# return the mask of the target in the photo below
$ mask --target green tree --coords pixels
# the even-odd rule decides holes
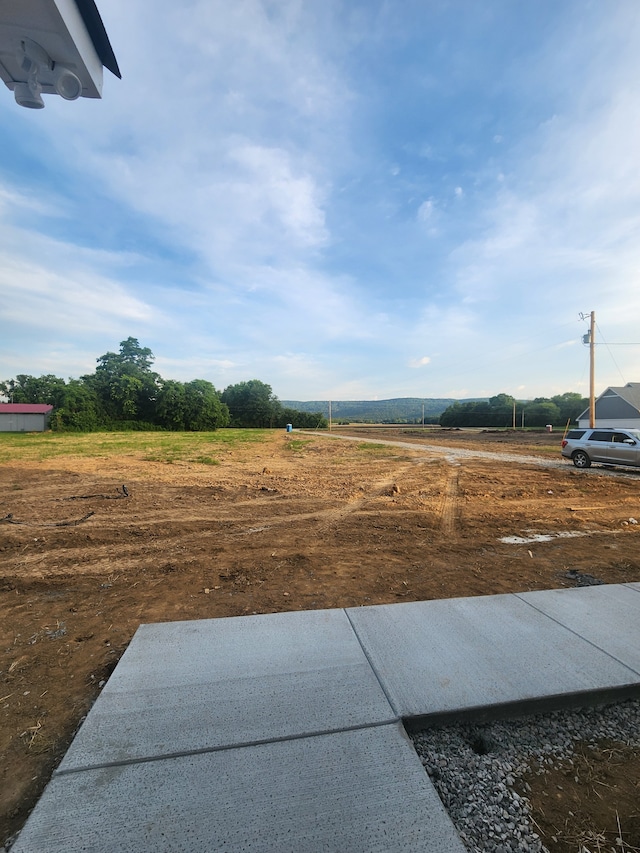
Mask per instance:
[[[460,426],[459,422],[462,415],[462,404],[458,402],[455,402],[445,409],[445,410],[441,415],[439,421],[440,425],[444,427],[451,427]]]
[[[440,417],[440,425],[451,427],[464,427],[468,426],[483,427],[503,425],[504,413],[502,409],[493,410],[488,401],[475,401],[477,402],[456,403],[446,409]]]
[[[52,374],[35,377],[30,375],[20,374],[15,378],[0,383],[0,393],[15,403],[38,403],[58,406],[64,394],[65,388],[65,380]]]
[[[291,408],[283,408],[278,415],[274,423],[275,427],[284,427],[290,423],[296,428],[311,429],[324,429],[328,427],[328,421],[321,412],[305,412]]]
[[[228,425],[230,420],[229,408],[221,400],[213,384],[205,380],[197,379],[184,384],[186,406],[185,429],[192,431],[214,430]]]
[[[228,407],[233,425],[243,427],[274,427],[282,409],[281,405],[277,397],[273,394],[271,386],[258,380],[255,379],[228,386],[221,395],[221,399]]]
[[[560,410],[558,406],[549,399],[541,398],[537,398],[524,407],[525,421],[525,425],[539,427],[560,422]]]
[[[156,415],[156,401],[162,378],[150,369],[154,359],[151,349],[141,347],[137,339],[130,337],[120,343],[119,353],[108,352],[97,359],[98,365],[94,374],[82,377],[83,381],[96,393],[103,419],[117,421],[134,420],[154,422]]]
[[[70,379],[64,390],[59,406],[55,408],[51,422],[52,429],[57,430],[92,431],[98,427],[98,401],[94,392],[82,381],[75,379]]]
[[[576,422],[578,417],[589,405],[589,400],[574,392],[568,392],[561,395],[556,395],[550,399],[558,408],[560,413],[557,423],[563,425],[569,422]]]
[[[179,431],[185,429],[186,411],[186,395],[184,383],[172,380],[166,380],[161,383],[158,393],[156,410],[157,422],[167,429]]]
[[[509,427],[512,423],[514,398],[506,394],[499,394],[486,401],[472,401],[464,403],[454,403],[445,410],[440,417],[440,425],[450,427]]]
[[[213,384],[205,380],[195,380],[185,383],[169,380],[163,382],[158,394],[157,407],[157,422],[168,429],[196,431],[213,430],[227,426],[230,420],[228,407],[220,401],[220,397]]]
[[[489,398],[489,405],[492,415],[492,426],[501,426],[506,427],[513,425],[513,416],[514,406],[516,402],[514,397],[504,393]]]

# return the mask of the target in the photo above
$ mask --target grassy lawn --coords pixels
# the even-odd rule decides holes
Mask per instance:
[[[266,430],[225,429],[214,432],[138,432],[48,433],[0,433],[0,463],[27,461],[43,461],[51,458],[77,456],[92,458],[116,455],[129,455],[151,461],[163,462],[186,461],[212,465],[218,464],[217,454],[248,443],[261,443],[270,432]]]

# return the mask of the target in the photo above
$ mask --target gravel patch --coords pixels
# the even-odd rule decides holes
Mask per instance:
[[[518,794],[515,789],[518,780],[534,766],[541,768],[570,760],[577,742],[596,743],[604,738],[640,747],[640,699],[600,707],[548,713],[515,720],[479,724],[461,723],[412,733],[411,737],[421,760],[464,843],[472,853],[542,853],[546,850],[530,818],[530,805],[527,798]]]

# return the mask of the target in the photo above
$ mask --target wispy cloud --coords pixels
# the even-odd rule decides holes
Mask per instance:
[[[431,358],[427,356],[423,356],[423,357],[409,360],[409,367],[411,368],[418,369],[423,367],[431,363]]]

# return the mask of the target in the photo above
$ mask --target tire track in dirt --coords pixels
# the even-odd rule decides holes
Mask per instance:
[[[288,525],[302,521],[318,521],[323,528],[339,522],[353,514],[363,510],[370,503],[380,497],[393,494],[396,487],[396,482],[406,471],[415,466],[415,461],[396,469],[392,478],[386,477],[371,483],[367,494],[347,500],[342,506],[309,512],[281,515],[263,518],[263,524],[258,527],[253,526],[229,535],[243,536],[257,532],[263,532],[273,527],[284,524]],[[241,523],[239,519],[235,519],[236,523]],[[246,504],[251,507],[256,504]]]
[[[454,537],[456,533],[458,511],[459,477],[459,473],[456,466],[451,468],[445,483],[440,504],[440,512],[441,528],[443,533],[450,537]]]
[[[348,517],[363,510],[370,503],[381,496],[394,494],[397,488],[396,481],[415,464],[412,462],[395,469],[393,478],[386,478],[376,481],[371,484],[369,493],[359,498],[353,499],[342,506],[314,513],[307,516],[309,520],[314,518],[321,522],[320,529],[326,529],[341,522]]]
[[[194,536],[201,541],[213,541],[222,548],[235,541],[252,537],[277,535],[278,528],[308,522],[321,532],[337,526],[381,497],[395,495],[396,483],[416,464],[414,460],[397,468],[384,477],[367,484],[365,495],[350,498],[336,508],[334,499],[327,500],[327,507],[305,512],[303,508],[308,498],[292,498],[303,511],[294,512],[278,503],[272,504],[276,496],[234,502],[228,506],[222,501],[213,503],[210,512],[193,514],[193,506],[174,504],[170,507],[159,507],[149,516],[139,517],[138,508],[129,503],[126,516],[96,518],[102,531],[118,531],[118,542],[92,543],[90,560],[78,559],[76,548],[86,548],[85,534],[92,534],[90,522],[83,529],[83,541],[66,542],[48,546],[46,555],[24,552],[16,556],[6,576],[34,577],[97,576],[112,573],[115,555],[119,564],[153,565],[170,560],[181,560],[189,553]],[[37,522],[30,522],[34,530],[39,526]]]

